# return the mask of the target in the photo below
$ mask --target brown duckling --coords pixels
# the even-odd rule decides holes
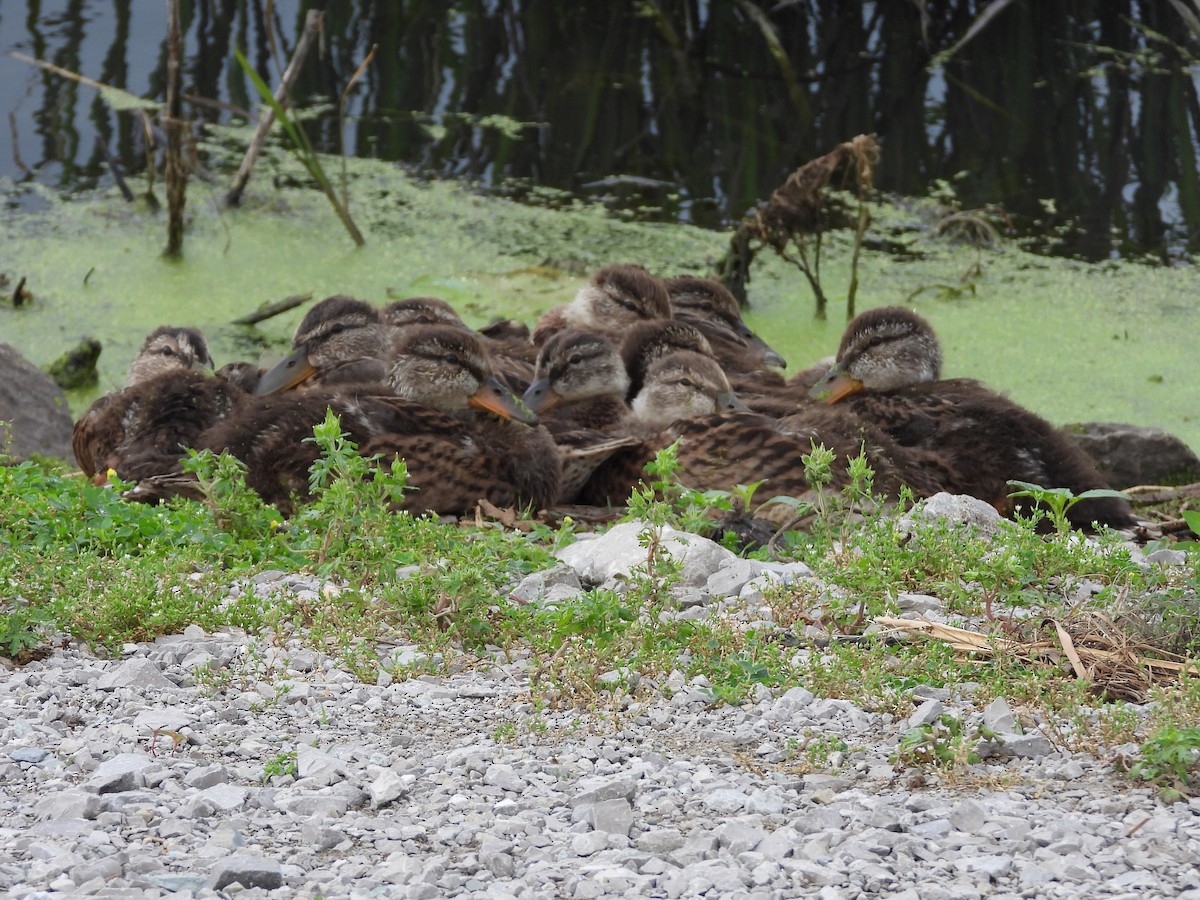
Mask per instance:
[[[470,332],[480,339],[492,363],[493,369],[511,391],[522,393],[533,379],[533,361],[536,350],[528,344],[528,327],[519,339],[498,337],[500,330],[491,335],[484,334],[469,327],[448,302],[439,298],[421,296],[392,301],[379,310],[381,321],[395,329],[401,330],[416,325],[438,324],[457,327]]]
[[[522,399],[548,426],[551,421],[591,429],[611,429],[623,422],[630,412],[625,398],[630,380],[620,354],[609,339],[601,335],[586,331],[564,330],[547,340],[539,352],[533,380]]]
[[[646,370],[654,362],[676,351],[688,351],[695,352],[715,360],[716,358],[708,341],[694,324],[679,319],[655,319],[635,324],[627,330],[620,344],[620,353],[630,380],[627,399],[631,401],[641,389],[645,381]]]
[[[740,306],[731,292],[723,285],[714,279],[691,276],[678,276],[665,280],[673,316],[696,325],[706,337],[727,374],[762,373],[770,367],[787,367],[784,358],[751,330],[742,318]]]
[[[821,408],[780,421],[745,410],[729,391],[729,383],[717,363],[698,354],[683,352],[664,357],[649,368],[645,386],[633,403],[634,413],[647,436],[639,457],[634,451],[623,452],[615,464],[603,466],[587,487],[586,496],[591,503],[621,503],[641,478],[641,467],[652,458],[654,452],[678,440],[679,480],[698,490],[730,490],[737,485],[764,481],[763,498],[779,495],[806,498],[812,490],[805,476],[804,458],[819,443],[834,451],[838,460],[833,469],[835,490],[848,480],[846,462],[864,450],[875,472],[875,490],[893,497],[899,493],[907,470],[898,461],[908,456],[883,433],[842,413]],[[926,470],[920,468],[914,491],[923,496],[941,488]],[[775,522],[790,519],[792,507],[776,503],[764,514]]]
[[[623,505],[642,477],[644,468],[657,451],[670,444],[675,438],[670,429],[674,423],[693,417],[704,420],[719,412],[745,408],[732,392],[722,369],[715,360],[694,351],[675,351],[655,360],[646,367],[644,385],[633,401],[625,429],[631,435],[641,439],[640,443],[620,450],[598,467],[579,494],[579,503],[601,506]]]
[[[308,471],[320,452],[307,438],[329,409],[339,415],[343,429],[366,456],[403,457],[412,489],[400,506],[414,513],[468,514],[482,498],[498,506],[548,505],[557,498],[561,468],[555,445],[543,428],[529,425],[537,420],[491,373],[489,361],[477,337],[455,326],[427,325],[408,328],[395,346],[384,385],[345,385],[250,398],[237,415],[201,436],[198,446],[230,451],[248,466],[247,482],[266,500],[290,513],[294,497],[308,498]]]
[[[293,338],[294,351],[261,377],[256,392],[261,395],[272,394],[301,385],[308,387],[349,383],[379,382],[384,378],[391,336],[389,328],[382,323],[376,309],[366,302],[342,295],[334,295],[323,300],[309,310],[298,325]]]
[[[76,422],[73,435],[73,450],[82,471],[99,484],[106,482],[110,468],[127,482],[166,472],[178,471],[179,460],[196,435],[229,412],[243,392],[231,382],[208,374],[213,362],[203,336],[196,329],[162,326],[149,334],[129,370],[127,387],[97,400]]]
[[[522,398],[526,405],[537,414],[554,439],[563,462],[563,477],[558,503],[571,503],[599,465],[620,449],[639,444],[638,438],[621,433],[631,414],[625,396],[629,379],[620,355],[608,338],[589,332],[565,330],[548,339],[539,352],[534,379]]]
[[[466,329],[466,325],[450,303],[440,298],[428,296],[417,296],[391,301],[378,310],[379,319],[384,323],[394,328],[402,329],[415,325],[439,324]]]
[[[553,441],[544,428],[534,425],[538,419],[496,378],[481,340],[471,333],[445,326],[427,326],[415,331],[400,343],[386,381],[401,401],[378,399],[393,412],[386,431],[360,447],[363,453],[405,458],[411,483],[419,489],[406,498],[404,507],[416,512],[468,514],[482,498],[500,507],[549,506],[559,497],[562,465]]]
[[[887,307],[864,312],[849,324],[840,345],[835,366],[812,389],[813,396],[844,408],[888,433],[898,444],[932,455],[951,476],[944,489],[981,498],[1005,512],[1013,510],[1011,479],[1078,492],[1107,487],[1091,460],[1064,435],[1040,417],[970,379],[940,380],[942,353],[930,323],[905,308]],[[1067,515],[1075,527],[1087,527],[1093,522],[1122,528],[1135,523],[1128,501],[1114,498],[1096,498],[1077,503]]]
[[[543,314],[535,326],[531,338],[533,344],[540,347],[553,334],[568,328],[584,330],[610,335],[620,335],[631,325],[644,320],[671,318],[670,298],[662,281],[639,265],[620,264],[607,266],[596,271],[569,304],[555,307]]]

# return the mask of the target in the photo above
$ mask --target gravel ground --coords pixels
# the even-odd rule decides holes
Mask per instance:
[[[291,641],[230,631],[211,635],[194,626],[182,634],[128,647],[119,659],[105,660],[71,644],[36,664],[0,671],[0,897],[478,897],[482,898],[713,897],[776,898],[1173,897],[1200,898],[1200,801],[1166,805],[1091,755],[1064,751],[1035,727],[1023,732],[1003,699],[980,709],[968,684],[954,691],[918,687],[911,717],[899,719],[795,688],[774,693],[763,685],[742,707],[714,706],[703,682],[674,673],[659,685],[643,678],[637,698],[622,714],[540,711],[529,700],[529,659],[505,658],[448,676],[362,684],[333,660]],[[955,784],[896,770],[890,760],[904,731],[948,711],[1000,733],[978,747],[987,758]],[[735,561],[681,535],[692,598],[706,587],[708,600],[688,607],[757,619],[761,579],[808,577],[802,568]],[[599,540],[568,547],[566,568],[528,579],[518,590],[561,599],[575,590],[570,576],[607,579]],[[321,590],[312,576],[266,573],[237,591]],[[795,747],[815,735],[841,739],[820,771],[806,771]],[[412,660],[418,648],[398,648],[396,658]]]

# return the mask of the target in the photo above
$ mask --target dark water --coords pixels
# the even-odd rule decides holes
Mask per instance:
[[[372,44],[378,55],[346,102],[345,146],[350,153],[393,160],[438,175],[464,177],[518,196],[545,186],[604,201],[637,216],[718,226],[737,219],[802,163],[860,132],[877,132],[884,151],[876,185],[889,191],[916,195],[944,179],[967,207],[997,204],[1019,225],[1044,235],[1069,227],[1045,243],[1053,250],[1093,258],[1138,254],[1178,256],[1200,245],[1200,177],[1197,160],[1200,102],[1193,65],[1200,43],[1170,0],[975,0],[856,2],[833,0],[509,0],[308,3],[205,0],[184,3],[186,93],[249,110],[258,100],[232,55],[240,47],[271,84],[279,73],[267,35],[273,30],[283,57],[290,53],[309,6],[327,6],[324,50],[305,67],[295,99],[330,110],[308,123],[315,144],[332,152],[339,148],[338,97]],[[0,16],[0,174],[71,187],[109,182],[107,152],[130,174],[145,169],[144,128],[137,115],[114,112],[89,88],[16,62],[6,52],[16,50],[146,97],[163,99],[166,0],[2,1]],[[200,123],[236,120],[237,113],[192,99],[185,112]],[[941,65],[934,62],[977,27],[977,32]]]

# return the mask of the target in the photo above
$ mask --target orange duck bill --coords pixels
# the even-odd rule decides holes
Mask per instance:
[[[835,365],[809,390],[809,396],[814,399],[821,400],[829,404],[833,404],[852,394],[862,391],[864,387],[863,382],[852,377]]]
[[[537,415],[525,405],[523,401],[506,388],[497,377],[491,375],[468,400],[468,406],[489,411],[504,418],[514,420],[528,424],[535,424],[539,421]]]
[[[303,350],[296,350],[264,374],[261,378],[255,390],[255,395],[267,395],[281,392],[290,389],[310,379],[317,371]]]

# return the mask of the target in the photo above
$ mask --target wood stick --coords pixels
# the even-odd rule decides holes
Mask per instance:
[[[227,206],[238,206],[275,117],[274,110],[268,105],[263,105],[255,133],[249,145],[245,156],[235,176],[233,185],[224,198]],[[288,96],[301,68],[304,59],[318,33],[323,28],[323,13],[318,10],[308,10],[304,28],[290,61],[282,76],[274,95],[281,106],[286,106]]]
[[[179,0],[168,0],[169,11],[166,109],[162,122],[166,136],[164,175],[168,204],[168,240],[164,255],[177,258],[182,255],[184,223],[184,211],[186,203],[187,172],[183,159],[183,130],[181,94],[179,89],[181,41],[179,7]]]
[[[303,294],[293,295],[271,303],[264,304],[253,312],[237,319],[233,320],[233,324],[242,325],[253,325],[294,308],[312,299],[312,292]]]

